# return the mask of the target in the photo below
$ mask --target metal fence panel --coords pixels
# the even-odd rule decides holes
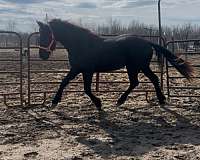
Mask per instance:
[[[190,39],[188,40],[174,40],[167,42],[167,48],[169,49],[175,54],[186,60],[191,63],[191,64],[194,69],[194,73],[192,82],[188,82],[183,76],[174,72],[174,67],[172,66],[167,62],[166,61],[167,80],[166,78],[167,88],[167,93],[169,98],[176,97],[200,97],[200,64],[199,66],[200,58],[200,46],[194,45],[197,43],[195,42],[200,42],[200,39]]]
[[[42,103],[44,103],[47,97],[47,94],[55,93],[62,78],[68,72],[70,67],[68,61],[67,53],[63,47],[59,45],[56,52],[49,60],[45,61],[40,60],[38,54],[38,46],[37,46],[39,34],[38,32],[32,33],[28,38],[27,58],[24,61],[28,63],[23,63],[23,56],[22,39],[19,33],[13,32],[1,31],[0,34],[1,39],[0,44],[0,94],[0,98],[5,105],[8,105],[8,99],[19,100],[17,104],[22,106],[27,97],[27,104],[29,105],[35,102],[36,98],[32,95],[42,96]],[[187,80],[175,71],[173,66],[166,62],[166,79],[163,78],[165,71],[162,64],[158,65],[156,57],[154,57],[151,64],[154,69],[154,72],[160,77],[162,89],[167,91],[168,98],[177,97],[200,97],[200,67],[199,63],[200,57],[200,47],[198,46],[200,39],[194,39],[192,40],[173,40],[166,43],[166,47],[176,54],[177,53],[182,56],[182,58],[191,62],[196,72],[193,78],[194,83],[188,83]],[[120,89],[115,86],[128,85],[128,81],[126,78],[126,71],[122,69],[120,70],[103,73],[96,73],[93,79],[93,92],[101,93],[108,92],[122,92],[125,90],[122,86]],[[78,77],[75,81],[71,82],[72,87],[65,91],[68,92],[84,92],[75,86],[79,85],[83,85],[82,77]],[[140,87],[134,90],[134,92],[144,92],[148,101],[148,93],[155,92],[154,88],[148,86],[146,87]],[[149,36],[135,35],[152,41],[155,43],[159,43],[159,36]],[[141,73],[140,83],[147,85],[151,83],[147,80],[146,81]],[[112,80],[113,75],[118,75],[116,74],[124,75],[124,78]],[[12,41],[8,40],[5,35],[12,35]],[[105,37],[115,36],[117,35],[101,35]],[[161,37],[163,45],[165,45],[165,40]],[[111,83],[115,88],[110,88]],[[164,83],[167,87],[162,87]],[[13,66],[17,63],[17,67]]]
[[[8,106],[9,106],[8,98],[9,100],[14,99],[13,103],[15,104],[13,105],[23,105],[23,84],[22,65],[22,39],[19,33],[6,31],[0,31],[0,38],[1,36],[0,45],[0,95],[1,99],[3,99],[3,103]],[[19,96],[18,98],[15,96]],[[13,39],[12,40],[12,41],[9,40]]]

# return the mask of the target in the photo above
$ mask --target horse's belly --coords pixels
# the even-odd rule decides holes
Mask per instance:
[[[112,59],[107,58],[109,59],[102,59],[100,58],[96,66],[95,67],[95,71],[99,72],[103,72],[107,71],[116,70],[124,67],[125,65],[125,61],[122,59],[124,58]]]
[[[95,72],[103,72],[117,70],[122,68],[126,65],[117,65],[113,66],[102,66],[95,69]]]

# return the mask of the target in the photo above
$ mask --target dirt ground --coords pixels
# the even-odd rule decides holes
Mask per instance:
[[[34,159],[41,160],[86,160],[90,159],[109,160],[153,160],[157,159],[174,160],[200,160],[200,100],[197,98],[172,98],[167,105],[163,106],[158,105],[153,99],[151,103],[146,102],[144,93],[134,93],[130,94],[128,101],[120,107],[116,107],[116,102],[121,92],[113,93],[114,92],[96,93],[103,101],[103,112],[98,112],[87,96],[81,93],[66,93],[58,107],[53,110],[48,110],[47,106],[51,102],[49,97],[44,105],[33,105],[24,107],[20,106],[6,107],[1,100],[0,105],[0,160],[30,160]],[[64,76],[57,74],[49,75],[43,74],[32,74],[32,80],[42,81],[49,80],[60,80]],[[62,63],[48,65],[42,62],[34,62],[35,69],[48,68],[64,68]],[[124,89],[128,84],[119,84],[107,85],[103,84],[101,88],[106,88]],[[32,84],[32,90],[40,89],[45,90],[50,88],[55,89],[52,85],[38,85]],[[2,74],[0,80],[18,79],[17,75],[9,75],[5,78]],[[186,84],[185,80],[177,80],[172,82],[174,86]],[[120,80],[113,75],[103,76],[104,79]],[[1,69],[13,67],[13,63],[6,67],[4,63],[1,63]],[[8,86],[1,86],[1,90],[9,91]],[[18,90],[17,86],[9,86],[13,90]],[[78,86],[74,84],[74,88],[82,89],[82,86]],[[38,95],[35,95],[31,100],[36,101]],[[199,95],[199,91],[192,91],[190,92]],[[180,91],[178,90],[173,92],[177,95]],[[59,85],[55,83],[55,88]],[[126,77],[120,77],[121,80]],[[189,91],[182,91],[184,93]]]
[[[200,103],[196,101],[188,105],[171,105],[161,106],[154,104],[149,104],[144,101],[130,98],[127,103],[118,108],[114,105],[114,101],[104,101],[103,108],[104,112],[98,113],[92,103],[91,105],[88,98],[82,95],[72,95],[65,100],[55,109],[50,111],[44,106],[31,106],[30,108],[14,107],[8,107],[1,106],[0,111],[0,159],[5,160],[41,159],[58,160],[101,159],[115,159],[119,160],[134,159],[142,159],[146,160],[163,159],[171,160],[180,159],[185,160],[200,159]]]

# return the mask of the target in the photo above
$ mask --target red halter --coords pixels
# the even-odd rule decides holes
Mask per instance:
[[[49,44],[47,47],[39,46],[39,49],[41,49],[44,50],[49,53],[51,54],[53,52],[54,49],[51,49],[52,45],[57,41],[55,39],[52,31],[51,31],[51,40]],[[49,27],[50,28],[50,27]],[[51,30],[51,29],[50,30]]]

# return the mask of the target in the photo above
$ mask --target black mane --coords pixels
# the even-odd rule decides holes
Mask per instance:
[[[65,26],[66,28],[70,28],[74,30],[75,30],[80,33],[84,33],[91,36],[99,37],[98,35],[93,32],[90,31],[90,30],[83,27],[79,25],[69,22],[66,20],[57,19],[53,19],[47,23],[51,24],[49,25]]]

